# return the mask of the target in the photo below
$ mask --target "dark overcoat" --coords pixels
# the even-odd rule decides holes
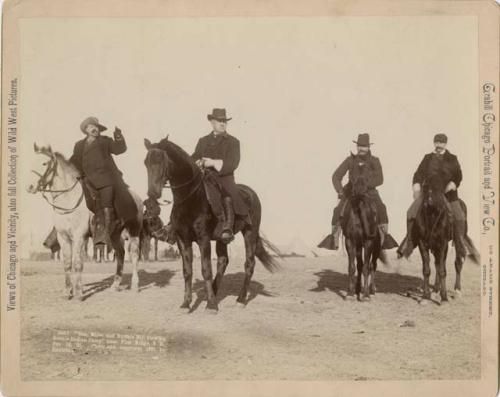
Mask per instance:
[[[115,139],[101,135],[88,145],[86,143],[86,137],[75,144],[73,154],[70,159],[85,180],[83,184],[87,206],[94,214],[98,209],[90,191],[91,188],[98,189],[108,186],[114,186],[114,207],[118,217],[126,220],[133,219],[137,214],[137,207],[133,198],[128,190],[128,187],[123,180],[122,174],[116,165],[111,154],[117,155],[125,152],[127,148],[125,140],[123,137]]]
[[[332,183],[337,193],[345,193],[344,190],[350,191],[351,185],[350,181],[354,181],[362,172],[368,186],[368,191],[367,193],[376,204],[380,224],[388,223],[387,209],[381,199],[376,188],[383,184],[383,174],[380,160],[370,152],[361,158],[359,155],[352,154],[345,159],[335,171],[332,176]],[[341,212],[345,209],[344,198],[334,211],[332,224],[336,224],[340,216],[342,216]],[[347,185],[342,187],[342,179],[347,173],[349,181]]]
[[[413,184],[417,183],[421,184],[430,176],[437,173],[442,177],[444,183],[447,184],[452,181],[458,188],[462,180],[462,173],[460,165],[456,156],[452,154],[447,150],[442,155],[438,155],[436,152],[426,154],[414,174],[412,182]],[[456,191],[454,191],[453,194],[456,195]]]
[[[234,172],[238,167],[240,160],[240,143],[238,139],[226,133],[215,135],[213,132],[199,139],[192,157],[195,161],[205,157],[223,161],[223,166],[216,174],[217,181],[232,199],[235,213],[239,215],[244,215],[248,214],[248,209],[241,196],[235,181]]]

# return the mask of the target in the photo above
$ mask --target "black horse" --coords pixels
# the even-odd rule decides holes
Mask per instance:
[[[431,295],[429,281],[431,271],[430,266],[430,253],[434,255],[436,271],[434,287],[434,291],[440,294],[442,303],[448,301],[446,285],[446,263],[449,241],[453,239],[453,218],[445,194],[445,184],[440,175],[435,174],[427,178],[422,185],[423,197],[422,204],[417,214],[415,223],[411,232],[413,240],[418,246],[422,258],[424,283],[423,299],[430,299]],[[456,253],[455,262],[456,277],[454,290],[458,295],[461,290],[461,272],[464,258]],[[467,227],[464,239],[473,261],[477,261],[478,256],[477,251],[467,234]],[[464,202],[459,199],[460,204],[465,214],[467,214],[467,208]]]
[[[148,151],[145,161],[148,174],[148,196],[154,199],[160,198],[162,189],[168,181],[173,192],[173,205],[171,213],[171,219],[175,227],[177,242],[183,263],[183,272],[185,283],[185,295],[181,308],[189,309],[192,301],[192,264],[193,258],[192,243],[196,242],[200,248],[202,271],[207,293],[207,309],[218,310],[218,305],[216,299],[216,295],[221,286],[222,279],[229,261],[227,247],[224,243],[216,241],[217,263],[217,273],[215,278],[212,282],[211,251],[211,242],[214,238],[213,233],[218,220],[212,214],[203,184],[203,174],[188,154],[174,143],[169,141],[168,137],[153,145],[148,139],[143,140]],[[266,251],[265,246],[277,253],[276,249],[259,234],[261,218],[261,204],[257,195],[252,189],[244,185],[238,185],[239,190],[248,206],[252,224],[236,219],[234,227],[235,232],[241,232],[244,238],[246,254],[245,269],[245,279],[237,301],[242,304],[246,304],[248,287],[254,271],[255,261],[255,255],[269,272],[273,272],[279,268],[277,261]]]
[[[346,249],[348,254],[348,282],[347,297],[357,295],[359,300],[364,301],[370,301],[370,294],[375,294],[376,290],[375,281],[375,276],[378,258],[385,261],[383,254],[381,237],[378,225],[378,218],[376,205],[370,196],[368,187],[363,172],[351,184],[351,188],[348,194],[348,201],[341,222],[342,231],[345,238]],[[361,279],[362,274],[364,280],[362,292]],[[357,281],[356,278],[356,270],[355,261],[357,261]],[[363,292],[362,297],[359,296]]]

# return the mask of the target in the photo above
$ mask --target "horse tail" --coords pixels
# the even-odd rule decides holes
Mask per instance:
[[[271,243],[268,239],[261,235],[258,235],[257,237],[255,254],[260,261],[269,272],[273,273],[281,269],[279,262],[268,252],[270,251],[279,257],[282,257],[282,255],[278,248]]]
[[[480,260],[480,255],[476,248],[475,247],[471,239],[468,235],[465,235],[463,240],[466,247],[466,249],[469,253],[469,257],[472,261],[473,263],[478,264],[479,264]]]

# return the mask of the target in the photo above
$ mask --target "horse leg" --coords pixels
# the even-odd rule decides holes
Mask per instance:
[[[362,249],[361,245],[357,247],[356,258],[357,269],[356,286],[356,295],[359,297],[361,293],[363,265]]]
[[[356,248],[354,243],[348,238],[345,239],[346,248],[348,255],[348,280],[347,297],[351,297],[355,295],[356,273],[356,267],[355,263],[356,253]]]
[[[245,276],[242,288],[238,297],[236,301],[240,304],[245,305],[247,300],[247,295],[250,282],[254,272],[255,264],[255,254],[257,242],[257,235],[258,231],[254,231],[248,227],[247,229],[243,231],[246,258],[244,266],[245,268]]]
[[[63,294],[64,297],[70,299],[73,297],[72,276],[72,256],[73,258],[72,249],[72,243],[68,236],[58,233],[58,237],[63,253],[63,260],[65,276],[65,288]]]
[[[448,242],[446,241],[444,245],[440,249],[436,259],[437,261],[439,271],[440,283],[440,288],[441,302],[446,302],[448,301],[446,285],[446,260],[448,248]]]
[[[114,278],[113,284],[112,284],[111,288],[115,290],[120,290],[120,285],[122,280],[124,260],[125,254],[124,243],[121,238],[120,233],[115,233],[111,236],[111,240],[117,264],[116,272]]]
[[[178,239],[178,247],[182,258],[183,268],[183,274],[185,283],[185,287],[184,300],[180,307],[182,309],[189,309],[192,301],[192,279],[193,271],[192,266],[193,258],[192,243],[181,239]]]
[[[456,276],[454,289],[455,291],[455,295],[456,295],[460,294],[461,290],[461,272],[463,264],[463,259],[460,255],[456,254],[455,261]]]
[[[370,293],[369,289],[370,281],[370,275],[372,271],[371,255],[373,246],[373,243],[370,241],[366,241],[364,248],[364,258],[363,265],[362,269],[364,282],[363,291],[362,301],[370,301]]]
[[[133,267],[133,270],[131,282],[131,289],[136,292],[139,292],[139,281],[138,270],[139,264],[140,244],[138,235],[130,238],[130,247],[129,245],[130,252],[130,256]]]
[[[430,270],[430,257],[429,252],[423,242],[419,241],[418,246],[422,259],[423,270],[424,286],[423,299],[430,299],[431,297],[429,281],[431,271]]]
[[[218,311],[218,307],[212,285],[213,284],[212,275],[211,252],[211,243],[209,237],[204,237],[198,241],[200,251],[202,270],[202,274],[205,284],[207,295],[207,303],[206,310]]]
[[[375,247],[374,251],[373,251],[370,259],[371,261],[371,269],[370,290],[370,294],[374,295],[376,293],[375,276],[377,267],[377,263],[380,252],[381,249],[379,245]]]
[[[219,241],[216,242],[217,266],[217,273],[213,283],[213,289],[215,296],[217,293],[220,288],[225,271],[229,262],[228,254],[227,245]]]
[[[158,239],[156,238],[154,238],[154,260],[157,261],[158,261]]]
[[[72,258],[73,266],[73,294],[75,300],[83,300],[82,269],[83,271],[83,255],[84,241],[82,237],[77,237],[74,242],[73,249],[73,260]]]

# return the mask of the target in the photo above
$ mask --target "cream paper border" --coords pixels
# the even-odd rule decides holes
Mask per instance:
[[[498,153],[494,157],[492,189],[483,188],[481,192],[481,206],[494,191],[495,204],[492,209],[491,219],[481,213],[481,265],[487,273],[485,288],[487,294],[481,295],[482,307],[481,380],[469,381],[211,381],[86,382],[70,381],[44,382],[23,382],[20,378],[20,301],[17,310],[6,313],[6,302],[8,291],[6,287],[6,275],[8,268],[8,249],[6,241],[7,218],[9,214],[7,206],[7,163],[9,156],[6,139],[9,107],[8,100],[10,81],[17,77],[21,83],[19,57],[20,49],[18,23],[20,18],[65,17],[249,17],[298,16],[302,17],[325,16],[475,16],[478,22],[479,46],[479,131],[484,132],[483,87],[487,82],[495,86],[493,113],[496,119],[491,125],[491,143],[487,144],[478,136],[481,166],[478,177],[482,183],[483,149],[494,145],[498,152],[499,28],[499,6],[493,1],[342,1],[311,0],[307,1],[179,0],[9,0],[3,7],[2,98],[1,261],[1,389],[6,396],[143,396],[185,395],[224,396],[278,396],[345,396],[349,395],[418,396],[429,395],[452,396],[495,396],[498,389],[498,187]],[[488,264],[493,263],[493,275],[490,283]],[[17,266],[17,289],[19,294],[20,270]],[[19,98],[19,115],[22,116],[22,98]],[[22,138],[22,123],[16,125]],[[490,307],[489,300],[490,287],[493,299]]]

